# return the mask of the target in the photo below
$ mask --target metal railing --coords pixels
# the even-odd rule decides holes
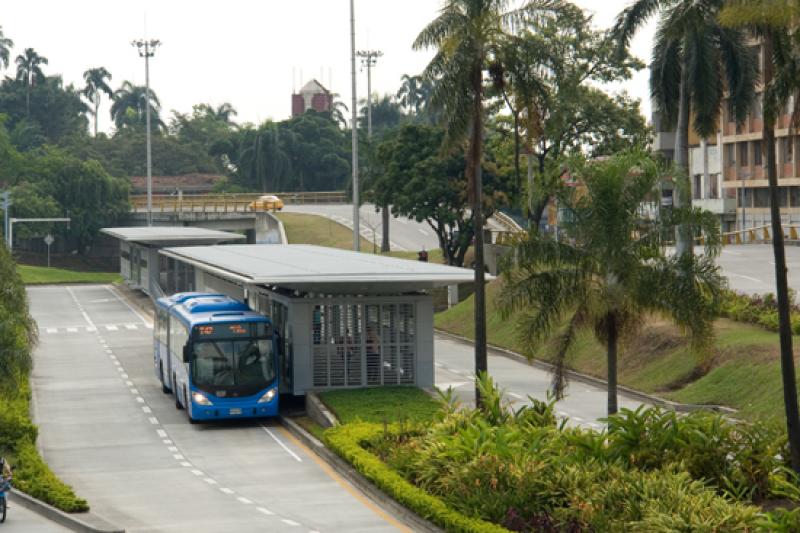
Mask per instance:
[[[238,212],[247,212],[251,203],[259,198],[262,194],[253,193],[237,194],[215,194],[153,195],[152,199],[154,212],[163,213],[180,212],[184,211],[193,212],[233,213]],[[286,204],[336,204],[347,203],[349,199],[344,191],[322,191],[318,192],[294,192],[274,193]],[[147,209],[147,195],[130,195],[131,210],[138,212]]]

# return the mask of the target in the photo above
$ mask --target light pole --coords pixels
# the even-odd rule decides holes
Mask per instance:
[[[372,136],[372,127],[371,98],[372,94],[371,87],[371,69],[376,63],[378,58],[384,54],[380,51],[374,50],[363,50],[356,53],[361,58],[362,64],[367,70],[367,83],[368,87],[367,106],[367,116],[368,138],[371,142]],[[388,206],[383,206],[381,210],[382,216],[382,237],[381,252],[387,252],[390,250],[389,229],[390,220],[389,219],[389,210]]]
[[[358,168],[357,97],[356,62],[354,0],[350,0],[351,51],[351,71],[352,85],[351,114],[352,154],[352,178],[353,200],[353,227],[354,239],[353,246],[355,251],[360,251],[360,224],[359,201],[359,173]]]
[[[10,196],[10,191],[4,191],[2,194],[2,206],[4,214],[3,235],[6,241],[10,250],[12,246],[10,238],[10,208],[12,204]]]
[[[132,41],[131,45],[136,47],[140,57],[144,57],[145,61],[146,101],[146,156],[147,178],[147,225],[152,226],[152,170],[151,139],[150,95],[149,74],[149,58],[154,56],[155,49],[161,44],[159,40],[153,39],[150,40],[142,39]]]

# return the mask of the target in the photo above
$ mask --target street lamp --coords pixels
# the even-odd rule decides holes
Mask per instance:
[[[368,135],[368,139],[371,139],[372,135],[371,99],[372,94],[371,87],[371,68],[376,65],[377,59],[383,55],[382,51],[370,50],[357,51],[357,56],[361,58],[362,66],[366,67],[367,71],[368,90],[367,103],[367,113]]]
[[[149,66],[149,58],[154,56],[155,50],[161,44],[159,40],[153,39],[139,39],[131,42],[132,46],[136,47],[140,57],[145,58],[146,103],[146,156],[147,178],[147,225],[152,226],[152,167],[151,144],[151,131],[150,103]]]
[[[353,246],[355,251],[360,251],[360,228],[359,197],[359,172],[358,168],[357,97],[356,64],[355,33],[355,19],[354,0],[350,0],[351,52],[351,79],[352,85],[351,112],[352,172],[353,208]]]

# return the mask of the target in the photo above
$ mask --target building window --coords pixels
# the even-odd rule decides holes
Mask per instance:
[[[714,199],[719,198],[719,183],[718,185],[719,178],[719,174],[710,174],[709,178],[710,180],[710,198]]]
[[[784,163],[791,163],[793,160],[793,139],[789,137],[786,137],[782,139],[784,159]]]
[[[748,142],[743,142],[738,144],[739,148],[739,158],[740,166],[744,167],[748,166]]]
[[[789,192],[788,187],[780,187],[778,190],[779,203],[779,207],[783,208],[788,207],[788,200]]]
[[[753,207],[758,208],[765,208],[770,206],[769,197],[769,192],[767,188],[756,188],[752,190],[754,199],[753,203]]]
[[[693,176],[693,193],[692,197],[696,200],[703,198],[702,175],[701,174],[697,174]]]
[[[726,145],[726,156],[727,166],[731,167],[735,166],[736,162],[735,149],[735,144],[731,143]]]
[[[754,153],[754,166],[763,166],[762,157],[762,145],[761,141],[756,141],[753,143]]]
[[[790,205],[792,207],[800,207],[800,187],[795,186],[789,187]]]
[[[763,103],[762,96],[758,95],[754,100],[752,110],[752,117],[756,119],[763,119]]]

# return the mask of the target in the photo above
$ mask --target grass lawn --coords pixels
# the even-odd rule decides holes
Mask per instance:
[[[689,349],[688,340],[677,328],[665,322],[654,319],[647,322],[638,337],[627,342],[622,348],[619,359],[619,381],[623,385],[685,403],[721,404],[739,409],[743,417],[752,419],[783,418],[782,384],[780,375],[778,335],[758,327],[721,318],[715,323],[716,341],[709,370],[705,375],[698,371],[697,361]],[[487,286],[487,333],[489,343],[547,361],[553,349],[547,342],[529,351],[521,344],[517,335],[515,317],[504,320],[494,305],[495,296],[499,288],[499,280]],[[568,364],[575,370],[602,378],[606,377],[605,349],[589,334],[583,334],[578,338]],[[469,298],[454,308],[436,315],[434,324],[437,328],[474,339],[473,299]],[[795,337],[796,346],[800,339]]]
[[[17,264],[17,270],[25,284],[47,284],[70,283],[110,283],[121,282],[122,279],[119,273],[107,272],[86,272],[36,266]]]
[[[431,420],[439,408],[439,404],[427,393],[418,388],[394,386],[388,387],[340,390],[324,392],[320,393],[320,398],[343,424],[357,421],[379,423],[405,420],[422,422]]]
[[[289,244],[309,244],[344,249],[353,249],[353,231],[344,226],[327,218],[314,215],[295,213],[277,213],[276,216],[283,222]],[[372,251],[372,243],[361,237],[361,250],[366,251]]]

